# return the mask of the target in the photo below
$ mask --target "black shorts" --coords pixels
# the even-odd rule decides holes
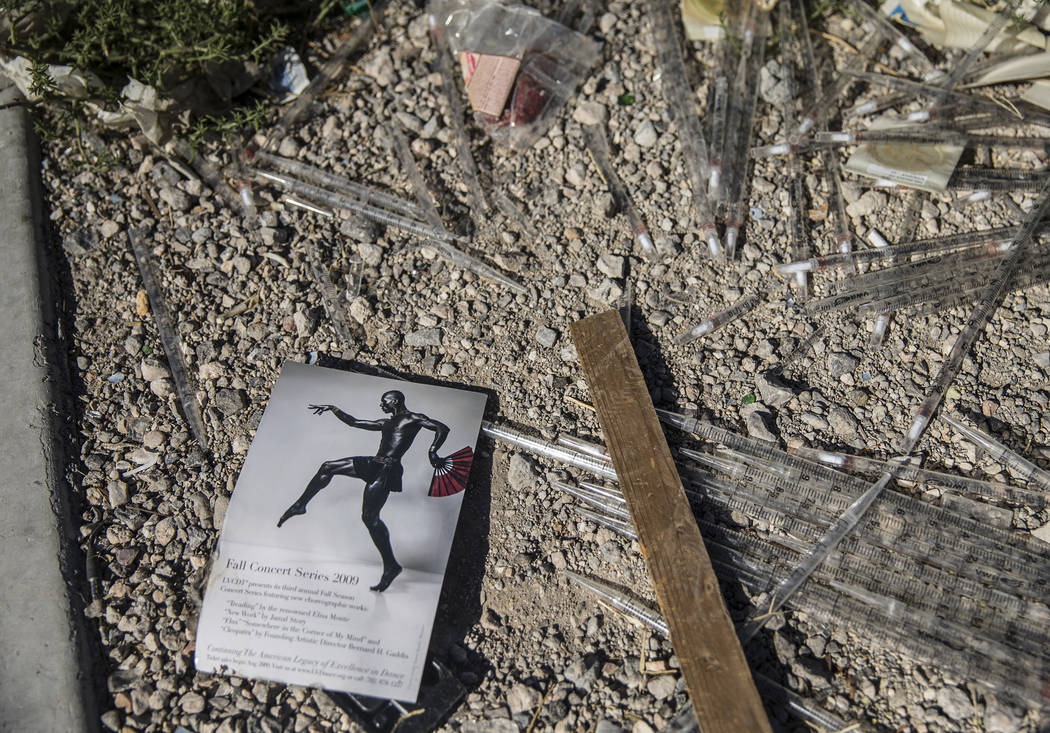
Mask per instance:
[[[374,457],[354,457],[353,460],[355,473],[369,485],[375,484],[377,480],[381,481],[380,486],[390,492],[402,492],[403,465],[399,462],[388,463],[378,460]]]

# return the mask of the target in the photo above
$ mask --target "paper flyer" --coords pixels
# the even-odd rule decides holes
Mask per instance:
[[[486,400],[481,393],[380,378],[287,362],[276,383],[231,498],[215,555],[198,625],[196,648],[196,669],[413,702],[418,692],[440,591]]]

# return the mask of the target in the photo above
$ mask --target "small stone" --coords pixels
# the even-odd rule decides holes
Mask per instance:
[[[610,540],[598,547],[604,561],[609,564],[616,564],[620,562],[622,558],[622,551],[619,545],[616,541]]]
[[[573,119],[584,125],[596,125],[604,122],[606,117],[606,109],[604,105],[594,101],[585,101],[580,102],[573,114]]]
[[[1050,522],[1030,532],[1033,536],[1045,542],[1050,543]]]
[[[510,460],[510,464],[507,476],[510,487],[516,491],[521,492],[534,490],[540,480],[528,459],[520,453],[515,453]]]
[[[365,264],[372,266],[378,266],[382,261],[383,250],[380,246],[370,242],[357,242],[357,252]]]
[[[406,345],[412,347],[434,347],[442,345],[443,331],[441,328],[424,328],[406,335],[404,340]]]
[[[522,683],[516,683],[508,692],[506,696],[507,705],[512,715],[529,711],[536,707],[540,703],[542,696],[540,692]]]
[[[557,340],[558,336],[558,332],[548,327],[540,327],[536,333],[536,341],[542,346],[546,348],[551,348]]]
[[[278,154],[287,158],[292,158],[296,157],[299,151],[299,145],[290,137],[285,137],[278,146]]]
[[[142,441],[143,441],[143,446],[148,449],[155,449],[161,446],[165,439],[165,434],[157,430],[152,430],[144,434]]]
[[[599,27],[602,35],[607,35],[617,23],[617,14],[606,12],[599,20]]]
[[[128,500],[127,489],[126,485],[121,481],[110,481],[108,485],[108,493],[110,506],[115,508],[126,504]]]
[[[142,378],[148,382],[152,382],[167,378],[171,375],[167,367],[154,361],[142,361],[141,368]]]
[[[806,411],[801,414],[801,419],[804,424],[813,429],[822,431],[828,429],[828,422],[820,415],[810,411]]]
[[[551,562],[554,567],[559,570],[564,570],[568,564],[564,552],[558,550],[551,555]]]
[[[500,629],[503,625],[502,620],[497,612],[490,608],[487,608],[483,614],[481,620],[481,626],[487,630],[493,631]]]
[[[849,354],[841,352],[836,352],[829,355],[827,362],[830,374],[833,378],[838,379],[843,375],[851,372],[859,365],[859,359]]]
[[[757,439],[774,443],[777,441],[776,436],[769,430],[767,419],[771,417],[769,412],[763,409],[758,409],[749,411],[746,417],[745,424],[749,435]]]
[[[881,192],[869,190],[853,203],[847,205],[847,214],[853,218],[857,218],[870,215],[877,212],[884,210],[887,204],[887,196]]]
[[[224,388],[216,391],[212,404],[217,409],[226,417],[230,417],[236,414],[242,410],[247,406],[247,398],[243,390],[228,388]]]
[[[936,698],[937,705],[950,719],[958,721],[966,720],[972,717],[975,711],[970,696],[959,687],[949,687],[938,690]]]
[[[140,289],[136,294],[135,305],[135,311],[137,316],[144,317],[148,315],[150,311],[148,296],[145,290]]]
[[[607,719],[601,719],[594,728],[594,733],[624,733],[624,729],[619,725],[612,721]]]
[[[856,419],[850,411],[843,407],[836,406],[831,408],[828,414],[828,422],[836,434],[842,437],[851,437],[856,435],[858,424]]]
[[[565,173],[565,180],[571,185],[576,188],[582,188],[586,182],[586,171],[582,165],[576,164],[568,168]]]
[[[641,147],[646,148],[652,147],[657,141],[657,133],[651,120],[646,120],[636,131],[633,138],[635,143]]]
[[[597,259],[597,269],[604,274],[612,278],[622,278],[624,273],[625,261],[624,257],[612,254],[604,254]]]
[[[142,344],[141,339],[134,335],[126,338],[124,342],[124,348],[126,353],[133,356],[138,355],[142,348]]]
[[[224,372],[223,366],[219,362],[212,361],[200,364],[199,371],[200,378],[204,380],[214,380],[220,378]]]
[[[365,297],[361,296],[357,296],[351,302],[349,308],[349,312],[352,318],[360,324],[364,325],[372,318],[373,314],[372,308]]]
[[[115,222],[111,218],[107,218],[105,222],[103,222],[101,227],[99,227],[99,232],[105,240],[107,239],[121,230],[121,226]]]
[[[193,692],[188,692],[179,699],[179,705],[183,712],[190,714],[196,714],[202,712],[205,707],[205,700],[200,694]]]
[[[794,393],[773,376],[762,374],[756,378],[756,385],[761,396],[762,402],[771,407],[776,408],[783,407],[794,397]]]
[[[221,528],[222,526],[229,501],[228,497],[222,496],[217,496],[214,501],[212,521],[215,528]]]
[[[673,675],[669,674],[654,675],[645,686],[655,699],[662,700],[672,695],[676,686],[676,681]]]
[[[174,393],[174,388],[170,379],[160,379],[155,381],[150,382],[150,391],[159,397],[165,398]]]
[[[1050,369],[1050,351],[1044,351],[1034,354],[1034,360],[1038,366],[1044,369]]]
[[[176,528],[174,523],[171,519],[167,517],[158,522],[154,530],[154,536],[156,540],[160,545],[165,546],[170,543],[175,536],[176,532]]]

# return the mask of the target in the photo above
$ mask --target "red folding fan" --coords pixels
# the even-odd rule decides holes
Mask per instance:
[[[433,497],[444,497],[453,495],[465,489],[473,458],[473,451],[471,447],[467,446],[442,459],[442,463],[435,468],[428,496]]]

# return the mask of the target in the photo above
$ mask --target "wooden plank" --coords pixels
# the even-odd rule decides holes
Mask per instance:
[[[619,312],[609,310],[574,323],[571,331],[610,454],[637,531],[638,537],[702,731],[706,733],[738,733],[742,731],[772,731],[721,594],[720,589]]]

